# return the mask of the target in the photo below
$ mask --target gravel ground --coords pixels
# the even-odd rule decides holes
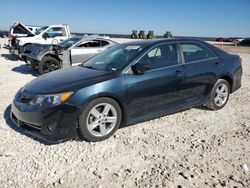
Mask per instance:
[[[97,143],[90,143],[82,141],[70,141],[54,145],[46,145],[25,134],[11,123],[9,116],[11,102],[17,90],[38,75],[25,67],[24,62],[20,61],[9,55],[7,50],[2,48],[0,52],[0,87],[1,91],[0,106],[0,188],[19,187],[102,187],[175,187],[179,188],[184,187],[250,187],[250,88],[250,54],[240,54],[243,59],[243,67],[244,71],[241,89],[231,95],[226,107],[218,111],[212,111],[202,108],[194,108],[171,115],[121,129],[112,137],[105,141]],[[7,40],[0,39],[1,44]]]

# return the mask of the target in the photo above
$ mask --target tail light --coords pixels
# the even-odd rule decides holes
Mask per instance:
[[[14,38],[16,36],[9,34],[8,37],[10,39]]]
[[[242,64],[242,59],[243,58],[239,57],[240,61],[240,64]]]

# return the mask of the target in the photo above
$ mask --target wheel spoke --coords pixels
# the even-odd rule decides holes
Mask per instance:
[[[223,101],[221,97],[219,97],[219,104],[222,105],[223,103]]]
[[[110,123],[116,123],[117,119],[117,117],[106,117],[105,120],[105,122]]]
[[[109,112],[111,108],[111,106],[112,105],[106,104],[102,112],[103,115],[107,115]]]
[[[225,93],[221,93],[221,94],[223,97],[227,97],[228,95],[228,93],[224,92]]]
[[[217,97],[215,99],[215,103],[219,103],[218,102],[220,98],[218,94]]]
[[[225,91],[226,87],[224,84],[223,84],[220,90],[221,92],[221,93]]]
[[[96,118],[99,118],[101,115],[101,113],[96,110],[98,109],[94,108],[93,108],[90,113],[92,115]]]
[[[100,127],[100,131],[101,135],[104,135],[102,136],[106,135],[107,130],[105,124],[101,124]]]
[[[221,93],[220,88],[219,90],[219,86],[216,90],[216,93],[219,94]]]
[[[99,125],[97,120],[93,122],[88,125],[88,128],[91,130],[95,129],[98,125]]]

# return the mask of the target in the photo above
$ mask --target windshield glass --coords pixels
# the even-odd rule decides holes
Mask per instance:
[[[133,45],[128,45],[122,44],[124,45],[119,45],[112,47],[109,49],[105,51],[94,57],[82,65],[84,67],[90,68],[93,69],[108,71],[114,71],[118,69],[134,58],[137,54],[137,53],[143,49],[143,46]]]
[[[67,49],[78,42],[79,41],[82,39],[78,37],[72,37],[74,38],[70,38],[63,41],[59,43],[59,46],[65,49]]]
[[[36,31],[35,34],[38,35],[48,28],[48,26],[45,26],[41,28]]]

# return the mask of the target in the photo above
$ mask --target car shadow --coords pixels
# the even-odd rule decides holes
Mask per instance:
[[[7,60],[13,61],[17,61],[20,60],[18,56],[17,55],[7,54],[1,54],[1,57],[3,57]]]
[[[211,109],[204,105],[200,105],[202,106],[193,107],[200,110],[209,111],[215,111]]]
[[[20,66],[12,68],[12,71],[17,72],[23,74],[30,74],[36,77],[40,76],[39,75],[38,71],[31,68],[26,65],[20,65]]]
[[[19,133],[20,134],[24,135],[42,144],[48,146],[57,144],[59,143],[50,143],[43,140],[35,137],[26,133],[22,128],[17,127],[11,119],[10,117],[11,109],[11,105],[9,105],[4,112],[4,118],[7,125],[15,131]]]

